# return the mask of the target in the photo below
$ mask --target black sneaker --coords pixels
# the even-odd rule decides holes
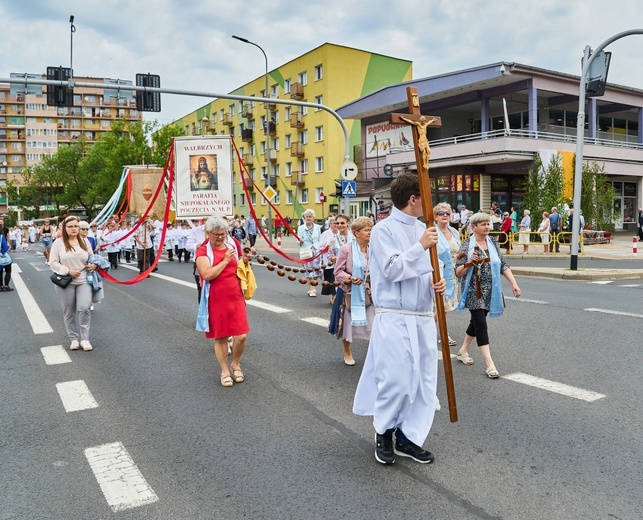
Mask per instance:
[[[425,464],[432,463],[434,460],[434,455],[426,450],[406,439],[406,443],[399,442],[396,434],[394,453],[399,456],[408,457],[420,463]]]
[[[388,434],[386,433],[382,435],[376,433],[375,438],[376,445],[375,454],[376,461],[389,466],[395,462],[395,456],[393,448],[393,438],[392,433]]]
[[[4,290],[5,292],[9,292],[14,291],[14,289],[8,286],[5,286]]]

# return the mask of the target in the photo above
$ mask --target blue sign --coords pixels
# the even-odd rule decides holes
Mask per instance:
[[[356,182],[354,181],[342,181],[342,196],[345,197],[355,197],[356,195]]]

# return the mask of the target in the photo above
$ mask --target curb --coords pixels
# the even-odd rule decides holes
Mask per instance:
[[[511,271],[515,275],[567,280],[612,280],[635,279],[643,279],[643,269],[631,270],[595,269],[583,269],[576,271],[571,271],[570,269],[556,268],[511,267]]]

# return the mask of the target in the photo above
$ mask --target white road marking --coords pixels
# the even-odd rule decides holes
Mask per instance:
[[[292,311],[289,309],[262,302],[255,300],[246,300],[247,305],[252,306],[273,312],[278,313],[287,313]]]
[[[89,463],[106,500],[113,512],[139,507],[158,501],[158,497],[153,490],[147,483],[139,469],[135,464],[123,445],[119,441],[85,449],[85,455]]]
[[[597,312],[616,315],[631,317],[639,318],[643,318],[643,315],[641,314],[630,313],[610,310],[606,309],[594,308],[588,308],[583,310],[590,312]]]
[[[195,282],[189,282],[164,275],[155,273],[149,273],[154,277],[167,281],[168,281],[194,289],[196,289],[196,285]],[[119,264],[119,268],[120,267],[138,272],[138,268],[132,266]]]
[[[43,271],[49,271],[50,267],[47,265],[41,262],[29,262],[29,263],[35,270],[40,272]]]
[[[545,305],[549,304],[549,302],[537,300],[522,298],[509,297],[505,297],[506,300],[516,301],[525,303],[529,303]]]
[[[98,404],[93,397],[85,382],[80,380],[61,383],[57,383],[56,387],[60,396],[66,411],[69,412],[79,411],[92,408],[97,408]]]
[[[553,381],[522,373],[514,373],[509,375],[501,376],[502,378],[550,391],[563,395],[590,402],[606,397],[604,394],[582,389]]]
[[[640,284],[628,284],[626,285],[620,285],[620,287],[629,288],[636,288],[640,287]]]
[[[36,334],[41,334],[52,333],[53,330],[31,293],[19,274],[22,272],[18,264],[13,265],[12,277],[15,287],[33,331]]]
[[[70,363],[71,359],[66,351],[62,345],[56,345],[54,346],[42,347],[41,352],[47,365],[55,365],[59,364]]]
[[[594,284],[605,285],[613,283],[613,281],[609,280],[604,280],[600,281],[591,281],[587,283]]]
[[[303,318],[301,321],[302,321],[316,325],[323,327],[328,328],[330,322],[328,319],[316,317],[311,317],[307,318]]]

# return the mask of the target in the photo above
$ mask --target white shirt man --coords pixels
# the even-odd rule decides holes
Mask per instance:
[[[469,210],[467,209],[465,204],[461,204],[460,218],[461,226],[465,227],[468,223],[469,218],[468,213],[469,215]]]

